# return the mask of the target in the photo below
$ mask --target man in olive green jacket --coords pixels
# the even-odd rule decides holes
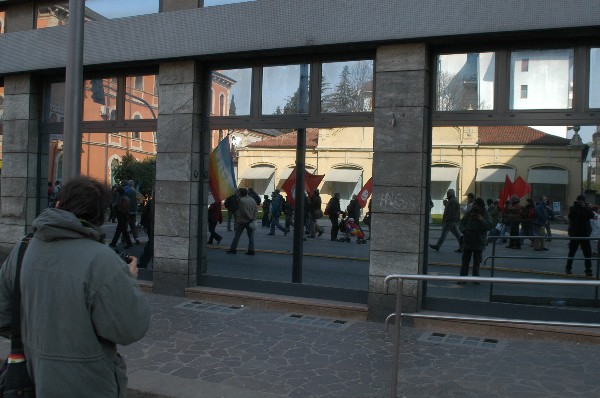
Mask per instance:
[[[149,326],[149,306],[137,283],[137,260],[131,256],[129,265],[104,243],[100,227],[104,220],[104,212],[110,202],[110,195],[103,185],[87,177],[78,177],[64,184],[55,208],[45,210],[33,223],[34,235],[25,253],[22,265],[20,286],[22,295],[21,312],[22,336],[29,373],[36,386],[36,396],[45,398],[64,397],[123,397],[126,391],[127,381],[125,363],[116,350],[116,344],[126,345],[143,338]],[[11,322],[11,304],[19,244],[15,248],[0,269],[0,327],[9,327]]]

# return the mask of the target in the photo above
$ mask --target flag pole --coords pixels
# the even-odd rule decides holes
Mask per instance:
[[[292,283],[302,283],[302,270],[303,250],[304,228],[304,199],[306,139],[306,128],[299,128],[297,132],[296,167],[295,196],[294,228],[293,245],[293,256]],[[300,64],[299,99],[298,110],[299,114],[306,114],[308,110],[307,108],[308,96],[308,64]]]

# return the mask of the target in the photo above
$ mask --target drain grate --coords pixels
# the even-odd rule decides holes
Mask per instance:
[[[491,338],[463,336],[455,334],[451,334],[436,332],[429,332],[422,335],[418,340],[423,342],[427,342],[441,344],[445,344],[459,346],[475,347],[478,348],[492,349],[496,350],[504,346],[504,343],[496,339]]]
[[[189,302],[184,302],[174,307],[178,308],[190,310],[198,312],[215,313],[223,314],[228,315],[236,314],[245,309],[241,306],[229,305],[217,304],[208,302],[194,301]]]
[[[283,323],[301,325],[310,326],[327,329],[336,330],[344,330],[350,326],[353,322],[352,321],[335,319],[331,318],[326,318],[307,315],[295,314],[287,314],[277,318],[274,322],[279,322]]]

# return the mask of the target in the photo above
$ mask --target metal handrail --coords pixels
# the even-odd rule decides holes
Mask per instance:
[[[528,320],[505,318],[495,318],[449,315],[432,315],[404,314],[401,312],[403,284],[405,280],[430,281],[452,281],[475,282],[483,282],[513,284],[556,285],[600,287],[600,280],[550,279],[515,278],[499,277],[500,278],[486,277],[444,276],[432,275],[400,274],[393,274],[386,277],[384,281],[384,294],[388,294],[389,283],[393,280],[397,280],[396,291],[396,301],[395,312],[387,317],[385,323],[386,331],[390,319],[395,316],[395,329],[393,346],[392,369],[392,376],[391,397],[396,398],[397,394],[399,349],[401,318],[403,316],[418,317],[436,319],[464,320],[473,321],[496,322],[519,324],[546,325],[557,326],[584,327],[600,328],[600,324],[590,323],[560,322],[533,320]]]
[[[598,237],[591,237],[545,236],[509,236],[501,236],[491,235],[486,239],[492,243],[492,255],[486,257],[481,264],[486,265],[488,259],[492,259],[491,266],[491,271],[490,275],[493,277],[495,273],[495,259],[499,258],[516,259],[526,259],[530,260],[535,259],[569,260],[585,260],[587,259],[592,260],[595,256],[596,266],[595,279],[600,279],[600,254],[588,258],[584,257],[571,257],[567,256],[561,257],[552,256],[552,257],[545,256],[541,257],[521,256],[496,256],[496,243],[498,239],[539,239],[562,240],[586,240],[591,241],[596,240],[600,240]],[[489,290],[489,300],[492,301],[494,288],[493,283],[490,283]],[[599,295],[599,288],[596,286],[594,296],[597,301]]]

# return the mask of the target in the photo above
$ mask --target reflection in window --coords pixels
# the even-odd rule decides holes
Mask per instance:
[[[145,75],[143,76],[134,76],[126,78],[125,100],[125,111],[126,119],[156,119],[158,114],[158,97],[156,94],[155,86],[157,81],[155,75]]]
[[[256,1],[254,0],[204,0],[204,7],[216,6],[229,4],[247,2]]]
[[[142,132],[136,133],[139,137],[132,146],[132,133],[90,133],[84,132],[82,136],[81,167],[81,174],[94,178],[107,184],[113,184],[115,180],[114,172],[118,162],[129,156],[130,162],[140,163],[141,167],[137,170],[143,173],[147,170],[152,179],[135,178],[137,184],[140,179],[142,193],[150,193],[153,189],[154,164],[156,153],[156,145],[153,132]],[[62,179],[63,134],[53,134],[49,136],[48,162],[47,171],[49,181],[53,182]]]
[[[53,123],[64,121],[65,93],[65,82],[59,82],[57,83],[50,83],[46,85],[44,92],[44,108],[43,121]],[[85,97],[84,101],[88,99]]]
[[[239,116],[250,115],[251,104],[252,69],[249,68],[245,69],[218,70],[211,73],[212,78],[211,97],[211,116]]]
[[[321,104],[322,112],[327,113],[335,113],[368,112],[372,111],[373,93],[373,61],[369,60],[363,61],[338,62],[330,63],[324,63],[322,67],[322,75]]]
[[[3,34],[5,31],[5,11],[0,11],[0,34]]]
[[[325,209],[332,196],[339,194],[341,211],[346,211],[353,196],[359,193],[372,176],[373,164],[373,127],[356,126],[336,128],[306,128],[306,153],[304,161],[309,179],[307,183],[312,195],[314,187],[320,190],[321,210]],[[272,129],[248,129],[212,130],[213,143],[228,135],[231,143],[235,176],[238,187],[252,188],[264,204],[265,196],[270,199],[274,190],[278,189],[286,201],[293,198],[295,175],[291,173],[297,163],[296,157],[297,131],[289,127],[282,132]],[[368,287],[368,268],[364,266],[369,257],[369,241],[365,239],[365,244],[356,245],[359,233],[364,233],[366,238],[370,236],[370,228],[364,221],[370,199],[368,196],[359,208],[352,207],[353,216],[363,231],[338,231],[340,219],[325,217],[317,220],[319,233],[314,240],[322,242],[316,246],[310,238],[304,244],[312,255],[332,255],[341,250],[339,239],[352,245],[352,252],[342,259],[331,259],[335,264],[353,265],[344,269],[345,277],[341,279],[337,270],[304,267],[302,283],[306,285],[327,286],[366,291]],[[269,232],[269,213],[264,214],[262,206],[259,206],[257,224],[263,224],[264,233],[255,233],[256,249],[265,257],[251,270],[243,265],[247,262],[237,256],[226,256],[216,242],[210,240],[207,246],[207,273],[212,275],[289,283],[291,279],[291,272],[271,272],[269,264],[275,263],[282,268],[291,270],[292,258],[277,251],[276,247],[283,244],[290,252],[294,250],[291,236],[294,232],[304,234],[304,230],[293,226],[292,208],[284,207],[285,211],[278,220],[282,227],[291,231],[284,238],[284,232],[276,228],[274,237],[256,238]],[[227,231],[229,212],[222,206],[223,223],[215,225],[216,231],[228,245],[233,237],[233,231]],[[240,251],[247,249],[248,241],[244,233],[236,249]],[[207,198],[209,204],[214,200],[210,194]],[[348,161],[348,152],[352,152],[352,159]]]
[[[300,65],[287,65],[285,66],[263,67],[263,74],[262,99],[262,115],[299,114]],[[308,94],[307,99],[306,109],[308,109]]]
[[[118,0],[86,0],[86,10],[88,14],[95,14],[103,19],[107,18],[110,19],[149,14],[155,13],[159,13],[159,0],[130,0],[126,1]]]
[[[526,85],[521,85],[521,97],[519,98],[526,99],[528,96],[528,86]]]
[[[114,83],[117,79],[109,78],[95,78],[97,79],[86,80],[84,86],[84,98],[83,121],[97,121],[110,120],[111,116],[111,109],[116,107],[117,101],[116,97],[117,91],[117,84]]]
[[[573,85],[573,49],[557,49],[553,50],[539,50],[515,51],[511,52],[510,103],[510,109],[570,109],[572,105]],[[527,59],[528,67],[526,72],[522,71],[522,61]],[[523,97],[521,89],[524,85],[528,87],[527,96]]]
[[[590,54],[590,71],[589,94],[589,108],[600,108],[600,48],[592,48]]]
[[[437,84],[436,89],[437,97],[436,111],[490,110],[494,108],[495,53],[470,53],[439,55],[437,63]]]
[[[36,28],[41,29],[50,27],[67,25],[69,12],[68,7],[68,2],[63,2],[57,4],[46,6],[38,6],[37,13]]]

